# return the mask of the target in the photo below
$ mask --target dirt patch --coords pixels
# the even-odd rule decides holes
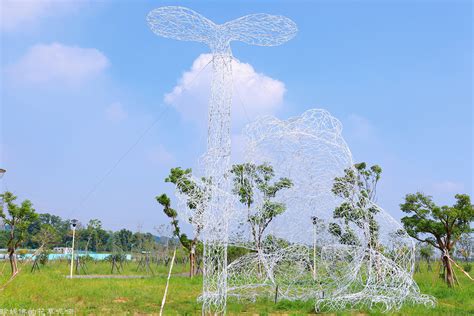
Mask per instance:
[[[438,303],[441,305],[446,306],[451,308],[455,308],[457,306],[448,303],[440,302]]]
[[[79,279],[137,279],[150,278],[153,276],[147,275],[73,275],[72,278]],[[66,276],[66,278],[70,278],[70,276]]]
[[[129,299],[124,297],[120,297],[115,299],[112,301],[115,303],[125,303],[129,301]]]

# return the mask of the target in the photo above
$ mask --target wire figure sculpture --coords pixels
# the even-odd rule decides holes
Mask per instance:
[[[293,186],[277,194],[275,202],[286,205],[286,211],[273,220],[266,231],[264,252],[255,251],[255,245],[248,237],[248,221],[245,210],[234,213],[230,234],[231,243],[253,250],[229,265],[229,295],[253,300],[259,296],[272,297],[277,290],[278,297],[290,300],[314,300],[316,310],[323,308],[333,310],[358,307],[379,307],[385,310],[398,309],[406,302],[421,303],[427,305],[435,304],[433,298],[421,294],[417,285],[412,278],[415,261],[415,244],[400,224],[381,208],[365,197],[355,184],[347,182],[343,198],[333,193],[334,178],[343,176],[347,170],[353,169],[352,155],[342,135],[342,124],[325,110],[314,109],[307,111],[300,116],[284,121],[271,117],[262,117],[246,126],[244,133],[247,139],[246,162],[257,164],[266,163],[274,167],[275,177],[292,179]],[[335,221],[333,210],[344,203],[354,219],[342,226],[353,234],[344,243],[330,232],[331,223]],[[369,211],[373,212],[378,226],[377,242],[373,242],[372,230]],[[252,195],[256,205],[263,205],[266,198],[255,191]],[[263,266],[264,274],[259,271],[258,266]]]
[[[153,32],[157,35],[178,40],[202,42],[208,45],[213,55],[212,63],[213,71],[209,104],[209,117],[207,151],[202,160],[204,171],[204,177],[208,180],[206,194],[206,205],[202,206],[204,211],[203,216],[204,227],[203,232],[204,250],[203,289],[203,313],[214,312],[221,312],[225,311],[227,292],[227,260],[228,220],[232,211],[231,184],[229,174],[231,153],[230,128],[232,97],[232,55],[230,41],[240,41],[251,45],[266,46],[274,46],[282,44],[294,37],[297,30],[296,24],[288,18],[265,14],[254,14],[245,16],[223,24],[217,24],[188,8],[171,6],[154,9],[147,16],[148,23]]]

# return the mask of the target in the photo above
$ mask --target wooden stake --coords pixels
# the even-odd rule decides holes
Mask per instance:
[[[463,269],[452,259],[448,256],[448,259],[459,269],[472,281],[474,281],[474,279]]]
[[[276,286],[275,292],[275,296],[274,301],[276,305],[278,298],[278,283]]]
[[[169,273],[167,279],[165,290],[162,301],[160,310],[160,314],[158,315],[162,316],[163,311],[166,299],[169,283],[170,278],[174,262],[176,253],[176,248],[175,248],[172,259],[170,269],[169,268]]]
[[[24,262],[22,263],[20,263],[20,267],[17,272],[18,273],[13,274],[0,288],[0,291],[3,291],[9,283],[13,281],[16,276],[21,272],[22,268],[23,265],[28,263],[31,262],[32,258],[37,256],[42,252],[44,245],[45,244],[42,244],[39,249],[36,250],[31,257]]]

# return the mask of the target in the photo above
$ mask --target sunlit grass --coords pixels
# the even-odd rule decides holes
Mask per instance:
[[[68,262],[50,262],[38,272],[30,273],[31,265],[25,265],[20,275],[0,292],[0,309],[24,309],[37,310],[41,308],[72,309],[78,314],[117,314],[132,313],[155,314],[159,311],[167,274],[167,266],[152,264],[155,275],[148,278],[138,279],[69,279],[65,277],[69,272]],[[450,290],[438,277],[436,265],[430,273],[423,265],[420,273],[416,273],[415,277],[422,292],[436,297],[438,301],[437,308],[429,309],[422,306],[406,306],[393,315],[474,315],[474,283],[458,272],[460,286]],[[173,315],[200,314],[200,304],[196,300],[202,289],[202,280],[199,276],[191,280],[186,275],[187,267],[178,263],[174,268],[165,309],[166,314]],[[280,314],[301,315],[314,313],[313,302],[291,302],[282,300],[276,303],[270,300],[257,300],[256,302],[240,301],[230,298],[228,304],[228,314]],[[87,263],[88,274],[110,274],[111,264],[106,262]],[[144,275],[144,271],[137,271],[137,263],[130,262],[124,265],[123,275]],[[8,279],[10,270],[7,262],[0,263],[0,271],[4,271],[0,278],[1,285]],[[340,313],[336,315],[348,315],[360,313],[377,315],[381,312],[356,311]]]

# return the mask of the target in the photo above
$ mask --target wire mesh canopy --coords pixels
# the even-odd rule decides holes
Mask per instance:
[[[223,24],[216,24],[203,16],[192,10],[182,7],[163,7],[152,10],[147,16],[147,20],[153,32],[160,36],[185,41],[195,41],[208,44],[212,48],[228,45],[232,41],[240,41],[251,45],[266,46],[274,46],[283,44],[295,36],[297,31],[296,23],[285,17],[266,14],[254,14],[245,16]]]

